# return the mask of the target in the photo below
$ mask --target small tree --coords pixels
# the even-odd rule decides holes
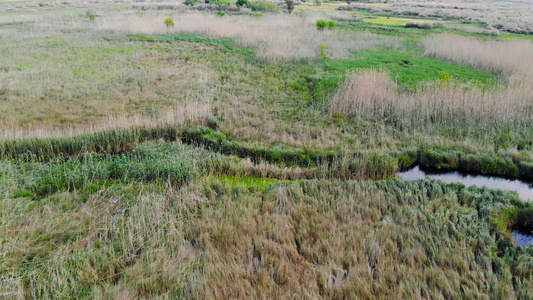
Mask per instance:
[[[165,21],[165,25],[168,27],[173,27],[175,25],[173,19],[171,18],[167,18]]]
[[[321,46],[320,56],[323,60],[327,60],[328,58],[326,52],[326,47],[324,43],[322,43]]]
[[[293,14],[292,13],[294,9],[294,4],[293,0],[285,0],[289,14]]]
[[[94,21],[95,19],[95,15],[94,14],[90,14],[89,17],[90,21]]]

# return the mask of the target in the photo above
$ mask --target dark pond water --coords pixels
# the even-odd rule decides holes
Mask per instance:
[[[518,246],[529,245],[533,244],[533,232],[532,232],[529,234],[521,232],[514,230],[516,231],[512,231],[512,235],[514,240],[516,241],[516,245]]]
[[[506,178],[471,174],[455,171],[442,172],[423,169],[417,166],[407,171],[397,173],[397,177],[407,180],[414,180],[428,177],[440,180],[449,183],[456,182],[460,182],[467,186],[475,185],[479,187],[485,186],[493,189],[512,190],[517,191],[521,200],[526,201],[533,201],[533,182],[527,182],[516,179],[510,179]],[[533,244],[533,233],[527,233],[521,232],[514,230],[512,234],[517,246]]]
[[[440,180],[449,183],[456,182],[460,182],[467,186],[475,185],[479,187],[485,186],[493,189],[512,190],[517,191],[521,200],[526,201],[533,201],[533,182],[527,182],[516,179],[511,179],[491,176],[470,174],[457,171],[442,172],[430,170],[422,169],[418,166],[414,167],[414,168],[404,172],[397,173],[397,177],[407,180],[414,180],[428,177]]]

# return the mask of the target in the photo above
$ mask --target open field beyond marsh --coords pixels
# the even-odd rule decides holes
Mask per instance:
[[[510,231],[533,232],[533,207],[515,192],[445,183],[431,179],[407,181],[395,177],[398,172],[418,165],[436,170],[456,170],[531,182],[533,169],[533,42],[527,32],[527,12],[523,12],[524,24],[490,23],[491,17],[507,16],[511,19],[529,3],[489,3],[482,10],[491,12],[485,17],[478,14],[482,2],[444,4],[358,3],[299,3],[290,15],[286,3],[256,1],[240,8],[235,3],[131,2],[0,1],[0,104],[0,296],[9,299],[83,298],[88,299],[186,298],[439,298],[530,299],[533,295],[533,245],[517,247]],[[463,14],[468,10],[476,11],[468,21]]]

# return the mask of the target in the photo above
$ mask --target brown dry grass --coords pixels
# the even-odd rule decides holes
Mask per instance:
[[[294,59],[314,59],[320,57],[320,47],[322,43],[326,46],[327,56],[333,59],[353,57],[352,51],[360,50],[383,49],[401,49],[402,45],[398,39],[368,33],[350,34],[340,31],[316,31],[316,20],[327,17],[325,14],[306,13],[304,18],[296,16],[278,15],[266,15],[260,18],[245,16],[227,16],[221,18],[211,14],[193,12],[174,16],[176,26],[169,29],[161,21],[161,16],[147,14],[142,16],[136,15],[121,15],[104,19],[99,25],[102,30],[120,30],[132,33],[144,33],[149,34],[171,32],[199,33],[214,38],[234,38],[241,46],[257,48],[257,55],[270,61],[279,62],[288,61]]]
[[[523,129],[532,126],[531,116],[533,111],[532,81],[514,82],[509,87],[484,89],[473,86],[453,83],[444,83],[428,85],[412,93],[398,93],[394,83],[386,73],[376,71],[350,73],[332,101],[330,108],[332,112],[340,112],[361,119],[381,120],[386,123],[407,125],[422,129],[426,126],[433,124],[459,126],[467,128],[489,129],[510,126]]]
[[[432,56],[437,58],[454,62],[463,65],[491,72],[502,73],[507,76],[519,76],[522,80],[533,81],[533,41],[516,39],[511,41],[494,40],[484,41],[473,38],[454,35],[436,35],[423,40],[422,44],[425,50],[425,55]]]

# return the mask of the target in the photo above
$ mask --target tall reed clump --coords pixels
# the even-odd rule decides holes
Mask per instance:
[[[533,74],[533,42],[528,40],[517,39],[510,41],[497,41],[493,40],[483,41],[474,38],[443,34],[444,35],[434,35],[423,40],[422,44],[425,50],[424,54],[430,56],[454,62],[458,64],[475,68],[495,73],[501,73],[507,76],[516,75],[522,76],[522,80],[531,81],[531,74]]]
[[[403,130],[415,130],[419,132],[447,126],[481,134],[498,134],[511,127],[519,135],[520,141],[527,141],[533,138],[533,108],[533,97],[528,87],[533,87],[533,82],[517,83],[519,85],[506,88],[497,87],[482,89],[472,85],[455,83],[441,84],[430,84],[420,87],[414,92],[398,92],[396,86],[384,72],[372,70],[349,73],[330,103],[330,112],[340,112],[361,120],[379,121]]]
[[[361,117],[366,116],[383,118],[389,105],[397,96],[397,88],[395,83],[390,80],[389,74],[384,71],[373,70],[369,71],[364,71],[349,73],[347,74],[345,82],[331,101],[331,111],[346,114],[344,115],[355,117]]]

